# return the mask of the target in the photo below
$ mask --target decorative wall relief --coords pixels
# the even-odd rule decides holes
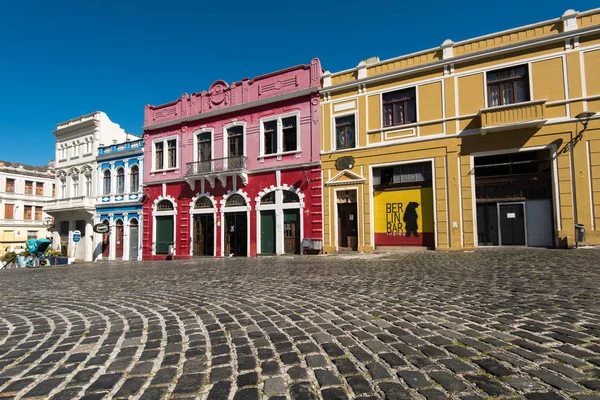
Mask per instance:
[[[228,105],[228,86],[226,82],[220,80],[214,82],[211,86],[209,90],[209,107],[217,106],[222,105]]]

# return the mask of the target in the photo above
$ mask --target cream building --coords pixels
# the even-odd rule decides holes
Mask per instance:
[[[99,147],[113,143],[126,141],[128,135],[119,125],[111,121],[104,112],[95,112],[61,123],[57,124],[57,128],[53,133],[56,138],[56,154],[55,173],[56,195],[54,200],[48,203],[47,212],[55,218],[55,229],[53,233],[53,243],[59,243],[63,254],[78,260],[92,261],[96,246],[101,246],[101,236],[92,232],[99,183],[96,158]],[[73,233],[76,229],[81,232],[81,239],[77,244],[73,240]]]
[[[25,240],[51,237],[47,229],[51,222],[51,218],[45,211],[46,203],[53,199],[54,183],[54,171],[51,163],[47,166],[33,166],[7,161],[0,161],[0,257],[7,251],[25,249]]]

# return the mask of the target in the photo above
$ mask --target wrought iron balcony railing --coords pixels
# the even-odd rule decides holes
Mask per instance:
[[[247,156],[234,156],[232,157],[214,159],[207,161],[202,161],[187,163],[187,167],[186,176],[204,176],[213,175],[230,172],[238,172],[245,171],[247,167]]]

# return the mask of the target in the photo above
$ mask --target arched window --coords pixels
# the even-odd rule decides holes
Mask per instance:
[[[139,166],[135,165],[131,167],[130,172],[130,192],[133,193],[137,192],[139,189]]]
[[[71,179],[72,179],[73,192],[72,197],[78,197],[79,195],[79,178],[77,175],[73,175]]]
[[[169,211],[174,210],[173,203],[168,200],[162,200],[157,204],[156,211]]]
[[[110,195],[111,191],[111,173],[108,169],[104,171],[103,182],[103,194],[106,195]]]
[[[264,195],[261,199],[261,204],[275,204],[275,193],[274,191]]]
[[[211,201],[208,197],[204,196],[202,197],[200,197],[196,202],[194,206],[195,209],[208,208],[212,208],[213,206],[212,202]]]
[[[295,193],[291,191],[284,190],[283,193],[283,203],[296,203],[300,201],[299,198],[299,196]]]
[[[86,196],[92,196],[92,177],[91,173],[86,173],[85,176],[85,184]]]
[[[120,194],[124,193],[124,180],[125,182],[124,167],[123,169],[122,167],[117,169],[117,193]]]
[[[61,189],[61,198],[63,199],[67,198],[67,192],[66,179],[65,177],[61,177],[60,179]]]
[[[227,199],[225,207],[245,206],[246,205],[246,201],[245,200],[242,196],[238,194],[234,194]]]

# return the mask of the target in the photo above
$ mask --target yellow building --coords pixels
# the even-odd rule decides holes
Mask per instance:
[[[483,246],[514,245],[565,247],[575,244],[575,224],[584,225],[587,244],[600,244],[600,113],[600,90],[600,8],[585,12],[566,11],[560,18],[460,42],[445,41],[440,47],[383,61],[375,57],[360,62],[356,68],[324,75],[321,94],[322,160],[324,192],[324,251],[329,254],[344,248],[368,252],[386,246],[424,246],[440,249],[459,249]]]
[[[48,201],[53,199],[54,191],[54,172],[53,161],[47,166],[32,166],[19,163],[0,160],[0,259],[8,251],[20,251],[26,249],[25,242],[29,239],[40,239],[50,237],[51,233],[47,230],[51,224],[51,218],[45,211],[45,207]]]

